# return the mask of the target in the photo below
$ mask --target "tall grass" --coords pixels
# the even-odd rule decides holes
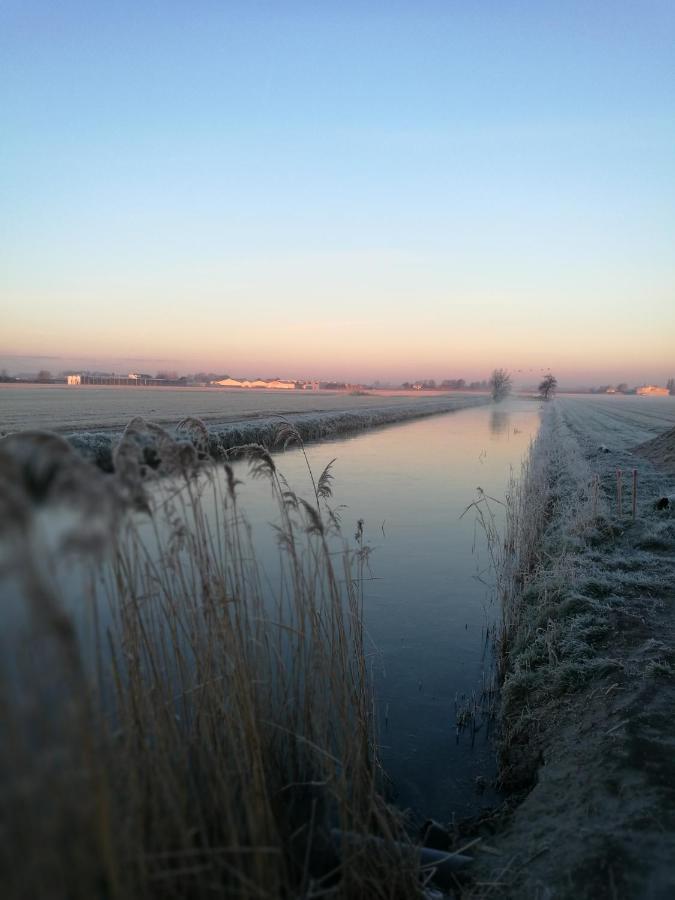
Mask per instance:
[[[605,666],[606,660],[594,660],[584,641],[582,606],[575,592],[579,578],[579,556],[593,531],[602,528],[607,508],[605,498],[598,497],[596,481],[583,455],[556,408],[548,408],[518,478],[511,477],[506,500],[506,522],[503,539],[489,524],[484,528],[492,547],[502,619],[496,638],[498,677],[501,687],[500,734],[498,749],[501,785],[519,789],[532,783],[539,757],[538,736],[545,726],[543,709],[549,700],[555,705],[564,687],[572,681],[582,681],[599,666]]]
[[[552,408],[545,410],[540,431],[532,443],[518,475],[511,473],[506,494],[504,527],[501,535],[489,504],[490,498],[480,497],[475,505],[490,551],[502,616],[498,638],[498,656],[502,679],[508,668],[508,656],[516,636],[527,624],[523,617],[528,612],[523,599],[530,585],[542,577],[544,571],[568,578],[569,574],[566,558],[575,536],[583,533],[606,508],[604,501],[599,502],[594,493],[593,476],[576,443],[568,433],[557,410]]]
[[[265,479],[276,504],[277,568],[265,572],[256,558],[256,538],[241,506],[235,470],[228,461],[215,467],[205,460],[206,432],[198,422],[185,421],[179,442],[160,429],[134,419],[116,450],[114,475],[106,475],[86,463],[55,436],[21,435],[0,441],[1,578],[7,600],[0,661],[0,797],[1,809],[0,854],[4,898],[340,897],[414,897],[422,887],[400,820],[382,799],[361,607],[364,545],[349,546],[330,507],[330,470],[315,480],[309,503],[289,488],[269,451],[256,444],[240,448],[252,477]],[[63,587],[63,563],[86,587],[82,606]],[[381,842],[334,841],[334,830],[381,837]]]

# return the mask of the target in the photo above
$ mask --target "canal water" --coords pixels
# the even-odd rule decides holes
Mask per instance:
[[[364,615],[375,690],[381,759],[389,780],[392,799],[419,819],[432,817],[444,822],[474,813],[496,801],[490,783],[495,770],[494,753],[486,721],[477,732],[470,726],[458,731],[457,722],[473,695],[479,696],[490,667],[490,649],[485,630],[499,617],[489,586],[491,579],[487,549],[473,509],[463,514],[480,492],[503,501],[511,469],[517,470],[539,425],[539,403],[512,398],[504,403],[461,410],[307,446],[309,461],[316,476],[335,458],[332,506],[339,509],[344,533],[351,538],[362,519],[365,541],[372,549],[365,583]],[[278,564],[278,547],[270,523],[278,517],[267,481],[251,479],[246,461],[235,462],[240,506],[254,527],[257,560],[273,574]],[[312,498],[312,488],[303,454],[296,448],[275,456],[277,466],[300,496]],[[4,636],[8,640],[27,610],[10,582],[2,583]],[[68,568],[64,595],[80,617],[89,608],[77,568]],[[490,501],[499,525],[503,520],[501,505]]]
[[[362,518],[366,542],[373,548],[365,589],[364,614],[373,661],[382,759],[396,803],[417,815],[446,821],[473,813],[496,800],[490,783],[496,769],[487,721],[475,732],[470,722],[458,735],[457,718],[475,693],[478,697],[490,670],[490,654],[485,639],[486,624],[491,626],[498,614],[489,585],[492,579],[485,540],[473,510],[462,515],[481,490],[503,502],[511,469],[517,471],[539,424],[539,403],[512,398],[499,406],[485,406],[432,417],[307,447],[310,464],[316,476],[334,458],[333,506],[340,507],[343,531],[350,537]],[[245,482],[240,489],[241,504],[254,524],[273,516],[268,485],[247,478],[245,463],[238,463],[237,476]],[[302,454],[296,449],[276,457],[276,464],[294,489],[309,499],[313,492]],[[271,534],[255,548],[263,555],[277,553]],[[494,501],[490,506],[501,526],[503,508]]]

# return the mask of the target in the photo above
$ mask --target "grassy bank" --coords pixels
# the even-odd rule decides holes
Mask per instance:
[[[517,897],[669,897],[675,886],[671,852],[675,835],[673,750],[675,746],[675,727],[668,711],[675,702],[675,653],[674,630],[675,523],[672,508],[656,508],[669,479],[630,451],[630,439],[600,447],[584,427],[584,408],[558,401],[546,409],[541,431],[518,482],[510,490],[508,534],[500,564],[504,622],[499,650],[502,684],[500,776],[514,809],[500,824],[495,841],[501,857],[484,861],[486,870],[500,879],[502,895]],[[632,515],[629,474],[635,468],[639,488],[635,519]],[[621,469],[624,495],[619,506],[616,469]]]
[[[0,640],[0,702],[4,734],[0,746],[0,858],[5,898],[191,897],[414,897],[422,892],[418,866],[397,815],[385,804],[374,738],[373,707],[362,634],[361,587],[367,550],[359,534],[349,546],[330,507],[330,471],[313,479],[308,501],[291,492],[266,449],[255,444],[239,451],[249,459],[251,476],[266,480],[277,505],[278,568],[272,574],[260,568],[231,467],[203,465],[200,448],[210,436],[198,422],[185,423],[185,442],[135,421],[115,451],[115,475],[102,474],[56,436],[18,435],[0,441],[3,630]],[[333,830],[380,837],[376,850],[354,838],[336,845]],[[68,590],[74,583],[87,586],[76,604]]]
[[[264,412],[245,419],[220,423],[208,422],[205,433],[206,448],[211,458],[222,459],[230,449],[243,444],[257,443],[272,451],[278,447],[277,436],[281,420],[290,423],[305,443],[331,439],[343,435],[486,404],[489,399],[485,396],[462,396],[428,398],[414,398],[410,402],[333,411],[321,410],[304,413],[285,412],[283,416]],[[114,450],[122,435],[114,430],[78,432],[67,436],[69,443],[84,457],[106,471],[112,471]],[[175,428],[171,428],[172,435],[179,440],[184,434],[180,424]]]

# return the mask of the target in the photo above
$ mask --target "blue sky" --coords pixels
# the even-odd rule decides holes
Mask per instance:
[[[66,360],[168,359],[181,369],[213,367],[243,374],[368,378],[481,376],[494,365],[524,368],[552,367],[566,379],[664,379],[675,369],[675,3],[561,3],[30,3],[0,3],[1,126],[0,288],[4,297],[0,363],[50,353]]]

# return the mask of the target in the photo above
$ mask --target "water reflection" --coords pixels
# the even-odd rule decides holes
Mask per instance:
[[[426,419],[307,447],[311,465],[317,474],[335,457],[334,504],[341,507],[344,534],[352,536],[361,517],[365,522],[365,540],[374,548],[370,561],[373,578],[367,585],[364,608],[371,649],[370,658],[375,679],[381,737],[381,756],[398,804],[441,819],[468,814],[495,800],[489,790],[479,794],[476,780],[494,771],[493,752],[483,729],[472,745],[470,732],[456,737],[455,705],[461,705],[461,696],[478,692],[486,665],[484,628],[496,615],[483,573],[489,561],[472,516],[459,517],[475,498],[478,486],[494,497],[503,497],[511,466],[516,468],[538,426],[538,413],[527,403],[511,399],[505,409],[477,408]],[[311,490],[303,457],[295,450],[277,458],[277,464],[295,490],[307,496]],[[241,490],[242,501],[255,521],[266,523],[270,517],[269,494],[260,483],[247,481]],[[272,560],[276,550],[268,530],[262,529],[257,547]]]
[[[490,417],[490,430],[493,435],[501,435],[509,431],[511,417],[509,412],[502,410],[492,409]]]
[[[310,462],[316,475],[336,456],[333,505],[340,510],[344,534],[350,538],[363,518],[366,542],[374,549],[369,561],[372,577],[365,587],[364,612],[369,644],[369,660],[375,682],[382,760],[398,804],[442,820],[474,812],[481,804],[488,805],[495,799],[479,780],[494,771],[493,751],[483,729],[472,743],[471,734],[456,735],[456,714],[462,696],[478,691],[487,665],[485,627],[496,617],[484,576],[488,558],[471,515],[459,517],[476,496],[478,486],[497,499],[504,494],[510,468],[518,464],[538,426],[538,414],[530,403],[510,400],[505,409],[477,408],[416,421],[306,447]],[[256,555],[273,580],[279,557],[276,536],[269,523],[278,517],[268,483],[250,479],[245,462],[235,464],[237,477],[243,480],[238,500],[254,527]],[[275,458],[278,466],[297,493],[310,498],[312,488],[303,455],[295,449]],[[73,580],[66,595],[74,607],[91,608]],[[508,432],[509,440],[493,440]]]

